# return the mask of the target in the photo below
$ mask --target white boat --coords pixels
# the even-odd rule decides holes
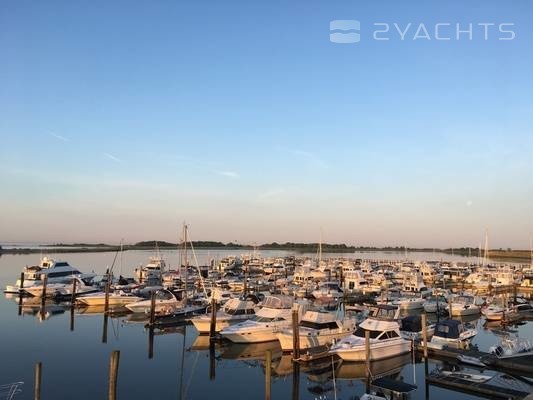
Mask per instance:
[[[432,347],[440,347],[447,346],[461,348],[468,344],[470,339],[477,335],[477,330],[466,326],[460,321],[451,319],[438,322],[435,327],[434,334],[431,339]]]
[[[156,281],[161,281],[166,264],[162,257],[158,255],[150,258],[149,262],[144,266],[135,269],[135,278],[140,282],[144,282],[149,280]]]
[[[412,315],[404,317],[400,321],[400,333],[403,338],[407,340],[421,340],[423,337],[423,330],[421,318],[419,315]],[[433,335],[435,328],[435,324],[427,324],[426,329],[426,333],[428,341]]]
[[[336,318],[335,314],[327,312],[307,311],[303,316],[299,324],[299,337],[300,349],[309,349],[314,347],[331,345],[334,341],[350,335],[356,328],[356,320],[348,318],[343,320]],[[275,334],[280,343],[282,350],[286,352],[293,350],[293,328],[282,329]]]
[[[395,305],[399,307],[400,309],[405,310],[409,310],[422,309],[426,300],[424,298],[414,297],[402,297],[392,302],[394,306]]]
[[[73,284],[72,280],[76,280],[76,294],[82,294],[93,293],[99,291],[99,289],[93,286],[88,285],[81,279],[76,277],[74,278],[70,278],[70,282],[60,283],[51,283],[46,285],[45,297],[56,297],[67,296],[72,295]],[[42,297],[43,293],[44,285],[42,284],[37,284],[32,286],[24,288],[24,291],[32,296],[37,297]]]
[[[446,302],[444,298],[442,297],[437,298],[437,296],[434,296],[427,298],[425,302],[423,304],[424,311],[427,313],[435,313],[443,311],[446,309]]]
[[[475,383],[483,383],[493,378],[493,376],[489,375],[484,375],[453,371],[440,371],[440,375],[451,378],[457,379],[464,380]]]
[[[254,343],[272,341],[277,340],[276,331],[290,326],[292,322],[291,310],[293,303],[292,298],[285,296],[277,295],[275,296],[267,296],[262,304],[262,308],[256,312],[256,315],[249,319],[221,330],[220,334],[224,338],[236,343]]]
[[[476,315],[480,313],[480,307],[474,303],[474,297],[470,296],[462,295],[452,298],[451,303],[447,307],[448,312],[450,312],[450,305],[451,307],[451,316],[461,316]]]
[[[337,299],[343,297],[343,291],[336,282],[325,282],[320,284],[318,288],[312,292],[313,297],[317,299]]]
[[[366,361],[366,355],[365,332],[370,332],[370,352],[369,356],[370,360],[378,360],[410,352],[411,348],[411,342],[401,337],[399,329],[397,307],[384,305],[379,305],[373,315],[369,317],[361,323],[354,334],[342,339],[331,348],[330,353],[336,354],[345,361]],[[394,311],[394,317],[390,316],[390,311]]]
[[[169,290],[165,289],[161,289],[156,292],[155,305],[155,312],[159,314],[170,314],[179,309],[185,306],[184,299],[179,298],[175,293]],[[126,308],[135,313],[149,313],[151,309],[151,299],[143,300],[127,304]]]
[[[131,303],[139,302],[144,300],[144,298],[119,290],[109,293],[108,298],[108,303],[110,307],[124,306]],[[99,292],[81,296],[76,298],[76,301],[80,304],[91,306],[101,306],[105,305],[105,292]]]
[[[7,285],[5,291],[7,293],[19,293],[23,289],[42,284],[42,278],[46,275],[48,284],[59,283],[63,283],[71,281],[72,277],[77,277],[88,281],[97,275],[93,273],[85,274],[79,271],[77,268],[73,267],[66,261],[55,260],[44,256],[40,261],[39,265],[35,266],[28,266],[23,269],[24,277],[24,281],[22,285],[19,278],[14,285]]]
[[[226,302],[222,309],[217,312],[215,331],[218,332],[233,325],[248,319],[255,315],[256,305],[253,301],[236,298],[232,298]],[[197,316],[190,319],[200,334],[206,334],[210,332],[211,314],[206,314],[204,315]]]
[[[500,343],[497,345],[489,347],[489,352],[495,355],[499,358],[508,359],[521,359],[526,358],[529,360],[533,361],[533,345],[529,339],[521,338],[516,336],[512,336],[506,335],[500,339]]]

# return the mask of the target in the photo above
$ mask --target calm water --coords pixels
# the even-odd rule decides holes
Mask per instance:
[[[148,334],[143,323],[137,323],[126,317],[109,319],[107,343],[102,343],[103,315],[75,315],[74,330],[70,332],[70,311],[57,307],[42,323],[37,315],[31,315],[31,308],[25,308],[22,316],[18,316],[18,303],[1,295],[0,301],[0,385],[17,381],[24,381],[23,391],[15,399],[32,399],[34,363],[43,362],[43,399],[106,399],[109,356],[112,350],[121,350],[118,386],[118,399],[149,399],[157,397],[163,399],[205,399],[264,398],[264,350],[273,348],[272,399],[287,399],[293,397],[293,380],[290,356],[283,356],[270,344],[254,346],[218,346],[215,353],[215,378],[210,380],[210,355],[203,337],[199,338],[193,326],[175,328],[154,337],[154,358],[148,359]],[[331,359],[312,368],[302,368],[298,386],[300,399],[334,399]],[[411,399],[425,399],[424,364],[412,364],[411,355],[382,362],[377,366],[379,373],[393,369],[394,376],[417,385],[419,389],[411,395]],[[351,399],[364,393],[364,369],[357,365],[336,365],[335,370],[337,399]],[[24,266],[38,263],[39,254],[27,255],[5,255],[0,257],[0,287],[14,282]],[[114,253],[73,253],[58,256],[85,271],[103,272],[113,262]],[[146,251],[125,252],[121,263],[117,261],[115,272],[131,276],[134,268],[153,254]],[[477,321],[479,333],[474,342],[484,351],[498,339],[488,330],[484,329],[481,321]],[[429,390],[429,398],[442,400],[457,393],[431,386]],[[371,258],[405,258],[405,254],[383,253],[359,253],[356,257]],[[221,257],[232,252],[202,250],[197,253],[201,264],[210,257]],[[518,327],[521,336],[533,338],[533,329],[531,323]],[[163,252],[170,265],[178,265],[178,255],[176,251]],[[434,254],[414,253],[415,259],[435,259]],[[262,252],[264,256],[289,254],[282,252]],[[438,364],[430,361],[429,370],[433,370]],[[459,394],[463,399],[476,397]]]

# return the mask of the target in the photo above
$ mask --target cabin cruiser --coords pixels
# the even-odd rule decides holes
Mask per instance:
[[[7,285],[5,291],[7,293],[19,293],[23,289],[37,285],[42,285],[42,276],[46,276],[48,284],[69,282],[73,276],[83,279],[87,282],[97,275],[93,273],[87,274],[81,273],[78,269],[73,267],[66,261],[55,260],[44,256],[40,261],[39,265],[35,266],[28,266],[23,269],[24,277],[24,282],[22,283],[20,279],[17,280],[15,285]]]
[[[369,358],[373,361],[396,356],[404,353],[408,353],[411,349],[411,342],[401,337],[398,320],[399,309],[397,307],[388,305],[378,305],[374,311],[373,315],[364,320],[359,326],[353,335],[347,337],[341,340],[331,347],[330,353],[336,354],[345,361],[366,361],[366,351],[365,334],[369,331],[370,351]]]
[[[355,319],[348,318],[343,320],[337,319],[335,314],[329,312],[307,311],[303,316],[299,324],[299,337],[300,349],[307,349],[322,346],[330,345],[336,340],[340,339],[349,335],[355,330],[356,324]],[[276,333],[276,335],[284,352],[293,351],[293,331],[291,327],[286,329],[282,329]]]
[[[428,298],[426,300],[423,305],[424,311],[427,313],[435,313],[444,311],[446,308],[446,302],[445,298],[441,296],[436,295]]]
[[[136,279],[140,282],[144,282],[150,280],[162,280],[162,275],[166,267],[166,264],[162,257],[157,256],[155,257],[151,257],[149,263],[144,266],[135,269],[135,275]]]
[[[519,336],[514,336],[506,335],[500,339],[500,343],[497,345],[489,347],[489,352],[495,355],[499,358],[510,359],[526,359],[533,362],[533,344],[527,339],[517,337]]]
[[[255,315],[256,307],[256,303],[252,300],[236,298],[232,298],[225,303],[222,309],[217,312],[216,319],[215,331],[218,332],[230,326],[248,319]],[[211,314],[206,314],[204,315],[197,316],[190,319],[200,334],[205,334],[210,333]]]
[[[108,306],[113,307],[125,306],[128,304],[137,302],[145,300],[143,298],[121,290],[116,290],[109,293],[108,298]],[[104,292],[99,292],[81,296],[76,298],[77,303],[88,306],[101,306],[105,305],[105,298],[106,296]]]
[[[156,290],[155,299],[155,312],[158,313],[169,314],[185,305],[185,299],[181,298],[183,290],[176,292],[165,289]],[[143,300],[127,304],[126,308],[135,313],[149,313],[151,308],[151,299]]]
[[[86,284],[81,278],[75,277],[70,279],[70,282],[62,283],[47,283],[46,287],[42,284],[38,284],[28,287],[24,287],[24,292],[29,294],[35,297],[43,297],[43,290],[45,290],[45,297],[52,297],[71,296],[73,288],[73,280],[76,280],[76,294],[84,294],[97,292],[100,290],[93,286]]]
[[[312,292],[313,297],[317,299],[321,299],[325,298],[332,299],[330,298],[337,299],[343,297],[343,291],[336,282],[325,282],[320,284],[318,288]]]
[[[475,328],[464,325],[461,321],[450,319],[452,320],[445,320],[437,323],[435,328],[433,337],[431,339],[431,347],[442,348],[448,346],[458,348],[462,348],[468,345],[470,340],[477,334],[477,330]]]
[[[475,304],[475,299],[473,296],[461,295],[452,298],[447,308],[449,313],[451,308],[450,316],[461,316],[476,315],[480,313],[480,307]]]
[[[255,316],[247,320],[223,329],[220,333],[222,337],[237,343],[252,343],[272,341],[277,341],[276,330],[290,327],[292,320],[291,310],[293,303],[293,299],[287,296],[278,295],[266,296],[262,304],[261,309],[256,312]],[[299,307],[299,313],[301,314],[303,307]]]
[[[419,340],[423,338],[423,331],[422,320],[420,315],[413,315],[404,317],[400,321],[400,333],[403,338],[409,340]],[[426,333],[428,341],[433,335],[435,328],[435,324],[427,324],[426,329]]]
[[[368,283],[367,279],[363,275],[361,271],[353,269],[348,269],[350,270],[343,271],[344,282],[343,283],[343,290],[348,291],[363,291],[363,289],[367,287]]]
[[[425,301],[425,299],[420,297],[402,297],[394,301],[393,300],[393,305],[399,306],[400,309],[405,310],[409,310],[422,309],[424,305]]]

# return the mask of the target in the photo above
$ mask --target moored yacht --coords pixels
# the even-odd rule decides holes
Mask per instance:
[[[73,277],[75,278],[70,278],[70,282],[60,283],[51,283],[46,285],[46,287],[42,284],[36,284],[32,286],[23,288],[24,291],[32,296],[37,297],[43,297],[43,289],[45,292],[45,297],[56,297],[67,296],[72,295],[73,284],[72,280],[76,280],[76,294],[82,294],[93,293],[99,291],[99,289],[93,286],[87,284],[81,279],[77,277]]]
[[[24,283],[19,278],[14,285],[7,285],[5,291],[7,293],[19,293],[23,289],[42,284],[42,279],[45,275],[48,284],[59,283],[64,283],[70,281],[72,277],[76,277],[88,280],[93,278],[97,275],[93,273],[87,274],[80,272],[77,268],[73,267],[66,261],[55,260],[44,256],[40,261],[39,265],[25,267],[23,271],[24,277]]]
[[[449,319],[451,320],[445,320],[437,323],[435,328],[433,337],[431,339],[431,346],[434,347],[441,348],[445,346],[460,348],[468,346],[469,342],[477,333],[476,329],[468,326],[457,320]]]
[[[335,314],[329,312],[307,311],[303,316],[299,324],[299,337],[300,349],[308,349],[320,346],[331,345],[334,341],[350,335],[355,330],[356,324],[355,319],[348,318],[343,320],[336,318]],[[276,334],[283,351],[293,351],[293,332],[292,328],[287,328],[279,330]]]
[[[232,298],[225,303],[222,309],[217,312],[216,319],[215,331],[218,332],[230,326],[248,319],[255,315],[256,305],[253,301],[237,298]],[[205,334],[210,332],[211,314],[206,314],[204,315],[197,316],[190,319],[200,334]]]
[[[292,322],[291,310],[293,303],[292,298],[286,296],[276,295],[266,297],[262,304],[262,308],[256,312],[256,315],[247,320],[223,329],[220,333],[223,337],[233,342],[240,343],[254,343],[278,340],[275,331],[284,328],[288,328]],[[300,312],[304,310],[300,306]]]
[[[331,349],[329,353],[336,354],[345,361],[366,361],[366,356],[365,333],[369,332],[370,349],[369,360],[378,360],[399,355],[410,351],[411,347],[411,342],[401,337],[399,329],[399,324],[397,320],[398,314],[397,307],[386,305],[379,305],[376,309],[373,316],[369,317],[361,323],[354,334],[338,341]]]
[[[178,295],[174,292],[166,289],[161,289],[156,292],[155,305],[155,313],[169,314],[178,309],[185,306],[185,299],[181,299],[179,295],[183,292],[181,290]],[[151,299],[143,300],[127,304],[126,308],[135,313],[149,313],[151,308]]]
[[[337,299],[343,296],[343,291],[336,282],[323,282],[317,289],[312,292],[313,297],[317,299],[329,298],[330,299]]]
[[[133,303],[145,300],[144,299],[127,292],[120,290],[116,290],[108,294],[108,303],[109,307],[124,306],[131,303]],[[88,306],[101,306],[105,305],[105,296],[106,298],[104,291],[85,295],[76,298],[77,303],[82,304]]]

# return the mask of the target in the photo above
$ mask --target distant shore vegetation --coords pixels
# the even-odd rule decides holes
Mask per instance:
[[[123,250],[131,250],[178,249],[182,248],[183,244],[164,241],[148,240],[150,241],[142,241],[132,244],[117,245],[102,243],[54,243],[31,248],[3,248],[0,244],[0,254],[60,253],[101,252]],[[404,253],[411,252],[426,252],[441,253],[472,257],[483,256],[483,251],[472,247],[450,248],[419,248],[400,246],[386,246],[382,247],[370,246],[358,246],[343,244],[321,243],[322,251],[326,253],[386,252]],[[206,241],[192,241],[192,247],[199,249],[235,249],[250,250],[254,249],[263,250],[286,250],[304,253],[312,253],[317,251],[320,245],[319,243],[286,242],[282,243],[274,242],[257,245],[243,244],[234,242]],[[490,249],[488,256],[492,259],[519,261],[530,261],[531,254],[529,250],[514,250],[510,248],[501,249]]]

